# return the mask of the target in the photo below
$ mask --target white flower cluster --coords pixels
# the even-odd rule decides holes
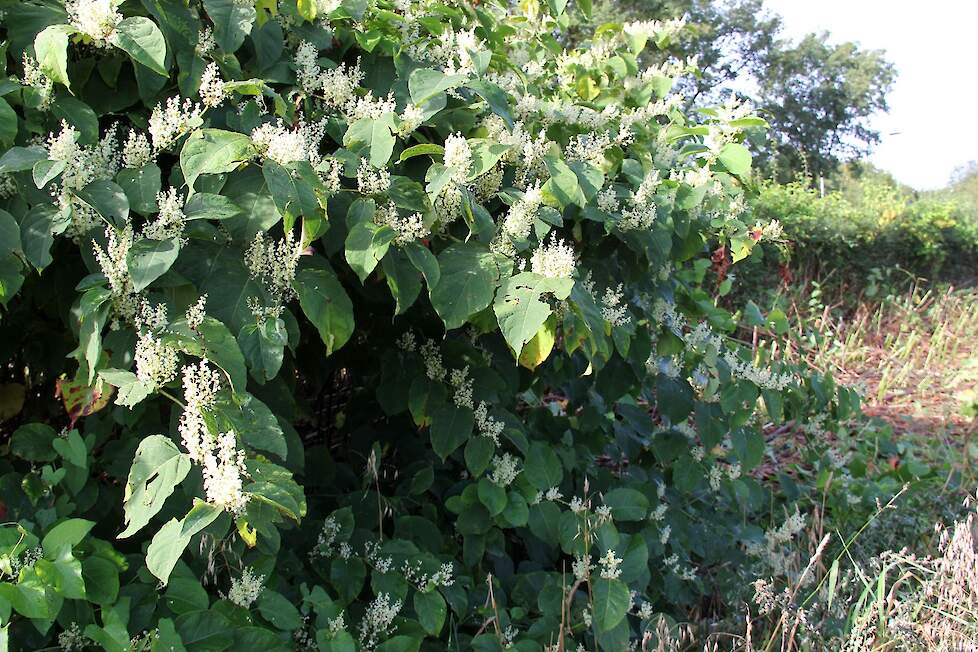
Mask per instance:
[[[243,478],[246,474],[245,453],[237,447],[236,436],[232,430],[218,435],[212,443],[212,448],[204,456],[203,469],[204,485],[208,501],[234,514],[239,514],[248,501],[248,495],[242,492]]]
[[[25,86],[30,86],[37,92],[39,101],[38,108],[46,111],[49,107],[53,98],[53,82],[41,69],[39,64],[35,59],[25,52],[22,59],[24,71],[22,81]]]
[[[687,20],[686,16],[666,21],[651,20],[643,21],[635,21],[624,23],[622,28],[624,33],[630,36],[652,39],[662,38],[675,36],[685,27]]]
[[[79,626],[76,622],[72,622],[57,636],[58,645],[63,652],[72,652],[76,651],[81,652],[89,643],[89,639],[82,632]]]
[[[216,107],[224,101],[228,95],[227,88],[216,63],[210,62],[202,74],[199,90],[199,94],[204,106],[210,108]]]
[[[372,650],[394,631],[393,622],[403,606],[401,600],[393,600],[388,593],[382,593],[368,606],[361,622],[359,634],[359,640],[361,647],[365,650]]]
[[[295,296],[293,284],[299,259],[302,252],[301,243],[296,241],[291,231],[287,231],[282,239],[275,241],[267,241],[263,232],[258,232],[245,254],[245,261],[252,278],[261,280],[265,289],[275,302],[270,313],[277,317],[282,307]]]
[[[314,44],[303,40],[297,45],[293,61],[296,71],[296,76],[300,86],[308,95],[322,89],[322,71],[318,61],[318,49]]]
[[[499,438],[504,429],[504,423],[492,417],[488,412],[488,406],[486,402],[482,400],[476,408],[474,412],[475,422],[477,428],[481,435],[488,438],[497,446],[500,444]]]
[[[492,461],[493,468],[489,476],[490,481],[502,487],[506,487],[514,481],[521,471],[518,458],[508,453],[505,453],[501,456],[495,455]]]
[[[614,550],[609,548],[604,556],[599,559],[599,563],[601,567],[601,577],[605,579],[616,579],[620,577],[621,573],[621,565],[623,560],[617,557]]]
[[[205,293],[199,297],[197,301],[187,309],[185,316],[188,327],[192,330],[197,331],[203,322],[206,315],[206,310],[207,294]]]
[[[569,142],[564,152],[566,161],[581,161],[589,164],[600,170],[604,164],[605,152],[615,143],[608,131],[599,133],[586,133],[573,136]]]
[[[167,99],[165,103],[160,103],[155,106],[150,116],[148,128],[155,152],[168,149],[176,143],[179,138],[201,125],[204,107],[193,102],[188,98],[181,104],[180,97],[174,96]]]
[[[447,371],[444,366],[442,357],[436,343],[429,338],[425,343],[421,345],[419,352],[425,367],[426,375],[429,379],[441,381],[446,377]]]
[[[628,200],[629,207],[622,212],[618,225],[622,231],[639,230],[648,230],[656,219],[656,205],[653,197],[660,183],[658,170],[654,170],[644,178],[637,191],[631,194]]]
[[[153,149],[146,135],[135,129],[131,129],[122,148],[122,167],[136,169],[148,164],[154,160],[154,154]]]
[[[155,219],[144,226],[142,234],[145,238],[156,240],[163,240],[171,238],[180,238],[183,233],[186,217],[183,211],[184,205],[184,200],[181,193],[175,188],[171,188],[167,191],[158,193],[157,202],[159,211]]]
[[[77,198],[74,194],[93,181],[113,178],[119,168],[120,160],[115,126],[111,127],[97,144],[92,146],[80,146],[77,142],[79,135],[76,129],[63,120],[59,134],[50,134],[47,140],[48,159],[63,164],[59,182],[51,191],[61,209],[71,210],[72,222],[68,230],[68,236],[82,236],[101,221],[98,215],[90,206]]]
[[[116,10],[123,0],[68,0],[65,4],[65,10],[68,15],[69,23],[80,32],[90,38],[95,46],[104,48],[110,46],[107,41],[124,17]]]
[[[195,51],[200,57],[205,57],[211,54],[216,48],[216,43],[213,32],[210,26],[206,26],[199,30]]]
[[[419,561],[413,562],[404,560],[401,571],[405,579],[419,591],[429,592],[440,587],[448,587],[454,585],[454,570],[451,562],[443,563],[438,570],[430,575],[423,570],[423,564]]]
[[[259,155],[283,165],[299,161],[308,161],[314,168],[323,160],[319,150],[326,128],[326,120],[310,124],[301,121],[291,128],[286,126],[280,118],[277,122],[266,123],[254,129],[251,134],[251,139]]]
[[[357,184],[359,193],[365,195],[378,195],[387,191],[390,187],[390,173],[386,168],[376,169],[372,167],[366,159],[362,159],[357,170]]]
[[[93,252],[103,274],[108,281],[110,290],[112,294],[113,305],[116,315],[126,321],[132,322],[137,315],[140,305],[129,271],[127,259],[129,251],[133,244],[134,235],[131,226],[127,225],[124,229],[118,231],[110,226],[105,229],[106,247],[103,251],[97,242],[93,242]]]
[[[182,437],[182,442],[193,461],[201,465],[213,444],[212,439],[207,430],[204,418],[204,410],[211,408],[214,404],[222,385],[220,372],[212,368],[204,358],[198,365],[188,365],[183,368],[182,379],[185,406],[179,422],[179,431]]]
[[[556,236],[552,235],[550,239],[535,250],[531,258],[531,271],[544,277],[553,279],[572,278],[576,268],[576,259],[573,249],[562,240],[557,240]]]
[[[631,319],[628,313],[628,303],[623,301],[623,284],[619,284],[617,289],[607,288],[602,299],[602,306],[601,310],[602,318],[613,327],[623,326],[629,323]]]
[[[242,571],[240,577],[232,578],[231,585],[227,598],[230,602],[247,609],[257,600],[263,589],[265,577],[254,573],[251,568],[245,567]]]
[[[458,407],[472,409],[474,408],[473,397],[473,380],[469,375],[469,367],[467,366],[461,369],[456,369],[452,370],[449,377],[449,381],[454,389],[453,401]]]
[[[150,391],[154,391],[175,379],[177,375],[179,361],[177,352],[161,340],[156,338],[150,333],[144,333],[138,339],[134,353],[137,379]]]
[[[462,191],[466,184],[472,165],[472,150],[466,138],[458,133],[453,133],[446,138],[444,149],[444,164],[448,171],[449,179],[445,184],[434,201],[434,207],[442,225],[447,225],[457,219],[461,213],[462,199]]]
[[[523,194],[510,208],[504,220],[502,229],[504,234],[511,239],[519,239],[524,240],[529,236],[543,201],[542,193],[540,184],[536,184],[526,190]]]
[[[399,215],[397,207],[392,201],[385,206],[378,206],[375,212],[374,220],[377,224],[389,226],[395,233],[394,244],[400,246],[419,240],[429,235],[430,231],[425,225],[422,213],[415,213],[409,216],[403,217]]]

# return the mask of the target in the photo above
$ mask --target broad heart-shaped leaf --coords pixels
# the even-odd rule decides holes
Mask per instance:
[[[251,32],[252,26],[257,16],[253,3],[244,3],[233,0],[204,0],[203,4],[214,25],[214,37],[219,47],[227,54],[234,53],[243,43],[246,36]]]
[[[54,558],[64,546],[72,548],[80,543],[94,526],[95,522],[89,520],[77,518],[70,518],[62,521],[50,528],[43,538],[41,544],[45,557]]]
[[[744,176],[750,172],[752,157],[749,151],[744,145],[737,143],[729,143],[722,148],[719,154],[718,159],[730,173],[740,176]]]
[[[560,459],[556,454],[551,446],[542,442],[536,441],[531,444],[529,453],[526,458],[523,475],[538,491],[545,491],[550,488],[558,486],[563,477],[563,469]]]
[[[114,369],[104,369],[99,371],[99,376],[107,383],[117,388],[116,404],[131,408],[146,398],[151,394],[150,388],[141,382],[135,374],[129,371]]]
[[[43,73],[52,80],[70,87],[67,69],[67,51],[69,36],[75,32],[74,28],[67,24],[49,25],[37,35],[34,41],[34,47],[37,61]]]
[[[553,156],[545,156],[545,162],[552,177],[543,186],[544,194],[552,197],[561,209],[573,203],[584,208],[587,201],[579,184],[577,176],[574,172],[563,160]]]
[[[125,538],[132,535],[148,523],[151,518],[159,512],[167,498],[172,494],[175,488],[187,475],[191,467],[190,456],[181,452],[170,439],[162,435],[152,435],[142,440],[136,452],[129,474],[125,490],[124,505],[126,528],[117,538]]]
[[[649,509],[649,501],[639,490],[623,487],[619,487],[608,492],[603,498],[604,504],[610,507],[615,521],[644,521]]]
[[[432,416],[432,422],[430,435],[432,447],[435,453],[444,460],[460,446],[466,442],[472,434],[474,423],[473,411],[465,407],[460,407],[452,403],[448,403],[435,410]]]
[[[174,567],[193,536],[211,524],[223,512],[220,508],[200,500],[195,500],[194,506],[182,520],[171,519],[155,534],[147,550],[146,563],[148,570],[165,585]]]
[[[303,490],[295,481],[291,473],[286,469],[275,464],[257,459],[250,459],[245,462],[248,473],[253,482],[244,487],[244,491],[250,494],[250,500],[255,500],[273,507],[287,517],[298,522],[306,513],[306,502]]]
[[[486,101],[492,111],[506,122],[510,129],[515,125],[509,108],[509,101],[506,93],[502,88],[495,84],[482,80],[470,80],[464,85],[474,91]]]
[[[369,221],[362,221],[355,224],[348,233],[345,244],[345,258],[362,283],[366,279],[386,253],[396,234],[389,226],[381,226]]]
[[[592,584],[592,596],[594,611],[593,616],[595,626],[599,632],[611,630],[623,620],[631,603],[629,590],[627,585],[616,579],[597,578]]]
[[[250,137],[240,133],[216,129],[202,129],[194,132],[183,145],[180,155],[180,165],[186,182],[192,193],[197,179],[201,174],[215,174],[229,172],[254,156],[255,151]]]
[[[178,257],[180,245],[179,240],[175,238],[163,240],[153,240],[141,237],[131,248],[127,257],[127,264],[135,291],[140,291],[144,289],[170,269]]]
[[[238,434],[243,442],[251,448],[272,453],[284,461],[287,457],[288,447],[284,434],[275,416],[265,404],[253,396],[246,395],[243,401],[239,396],[238,402],[230,400],[230,395],[221,391],[214,405],[204,416],[212,435],[221,432],[233,431]]]
[[[440,93],[463,84],[466,80],[465,75],[448,75],[439,71],[427,68],[418,68],[411,72],[408,81],[408,86],[412,101],[415,105],[419,106]]]
[[[386,277],[387,283],[396,302],[395,316],[403,313],[412,305],[419,295],[421,290],[421,275],[404,252],[398,249],[390,249],[382,260],[382,266]]]
[[[12,145],[17,134],[17,124],[18,118],[16,113],[6,100],[0,99],[0,146],[5,147]]]
[[[186,220],[195,220],[199,219],[218,220],[229,219],[243,213],[242,209],[229,198],[222,195],[201,192],[193,195],[186,203],[184,207],[184,212]]]
[[[499,270],[494,256],[485,246],[474,242],[455,243],[446,248],[438,257],[441,278],[433,288],[429,287],[431,303],[449,330],[460,327],[473,315],[489,306],[493,299],[499,277]]]
[[[161,169],[154,164],[150,163],[138,169],[123,169],[117,174],[116,181],[127,197],[130,209],[144,216],[157,212],[157,196],[161,189]]]
[[[38,146],[31,146],[29,147],[13,147],[7,150],[0,158],[0,173],[7,173],[24,171],[32,169],[36,163],[47,158],[47,152],[45,148]]]
[[[40,160],[33,166],[32,175],[36,188],[42,189],[49,183],[63,173],[67,166],[66,161],[56,160]]]
[[[109,38],[109,42],[129,54],[132,59],[160,75],[167,78],[168,74],[165,63],[166,55],[166,44],[163,34],[154,22],[148,18],[140,16],[124,18],[117,26]]]
[[[235,338],[231,332],[224,323],[217,319],[206,316],[197,328],[202,338],[204,356],[225,371],[235,393],[241,393],[245,391],[247,380],[247,372],[244,358]]]
[[[267,319],[261,324],[248,324],[244,325],[238,335],[237,341],[254,379],[261,384],[275,377],[282,365],[285,347],[288,339],[285,324],[281,319]]]
[[[126,225],[129,215],[130,205],[124,189],[115,183],[105,180],[98,180],[90,183],[80,190],[77,194],[79,198],[91,207],[113,226],[120,229]]]
[[[447,612],[445,600],[436,589],[429,592],[416,591],[413,600],[415,611],[422,626],[430,635],[435,636],[439,635],[446,619]]]
[[[496,296],[493,307],[501,330],[507,342],[513,350],[515,358],[519,358],[525,344],[537,334],[551,313],[550,305],[540,300],[543,293],[553,293],[556,299],[563,300],[568,296],[574,283],[572,279],[550,279],[531,272],[523,272],[503,281]]]
[[[384,168],[391,157],[396,140],[392,132],[396,130],[393,114],[388,112],[377,118],[365,117],[358,119],[349,127],[344,136],[344,146],[355,151],[363,147],[369,147],[369,162],[375,168]]]
[[[329,355],[340,348],[348,341],[354,330],[354,319],[352,302],[332,270],[324,268],[308,268],[299,271],[293,284],[298,295],[301,309],[312,324],[316,327]]]

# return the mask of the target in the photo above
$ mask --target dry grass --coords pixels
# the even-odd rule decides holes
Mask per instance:
[[[865,398],[864,411],[868,416],[877,416],[892,424],[897,432],[930,437],[938,433],[969,435],[975,432],[975,421],[965,414],[963,407],[978,387],[978,290],[930,289],[915,283],[908,291],[880,301],[860,301],[854,310],[843,309],[843,299],[826,306],[801,295],[782,295],[790,307],[789,317],[794,324],[794,337],[789,340],[784,353],[788,360],[801,361],[823,372],[830,372],[840,384],[856,387]]]

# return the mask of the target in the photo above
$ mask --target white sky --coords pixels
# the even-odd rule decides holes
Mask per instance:
[[[871,157],[872,163],[890,172],[900,181],[919,189],[931,189],[944,186],[955,167],[978,158],[978,128],[974,123],[978,101],[975,47],[978,40],[978,1],[973,0],[780,0],[764,0],[769,8],[783,17],[786,36],[795,38],[810,32],[830,31],[831,42],[854,41],[866,48],[886,50],[887,58],[895,64],[898,77],[888,98],[890,112],[873,117],[872,124],[881,132],[882,140]]]

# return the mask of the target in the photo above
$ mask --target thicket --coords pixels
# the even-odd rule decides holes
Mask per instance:
[[[16,649],[197,650],[625,650],[654,642],[657,613],[717,607],[715,595],[738,595],[757,574],[786,573],[803,520],[750,473],[765,457],[764,422],[812,423],[811,433],[855,413],[857,399],[827,378],[771,367],[724,337],[736,324],[701,286],[718,245],[747,256],[758,239],[743,214],[751,161],[741,131],[764,123],[734,103],[687,118],[671,89],[682,62],[639,68],[642,49],[667,47],[679,23],[602,24],[582,47],[566,50],[559,36],[571,13],[588,15],[589,1],[507,4],[345,0],[126,0],[4,2],[0,228],[4,430],[0,474],[0,645]],[[877,489],[845,474],[846,503],[871,507]]]
[[[973,282],[978,264],[978,213],[965,197],[943,192],[917,193],[878,175],[868,174],[862,179],[843,176],[838,188],[823,194],[806,181],[781,184],[763,181],[750,206],[761,226],[777,221],[782,231],[780,242],[771,241],[763,245],[764,256],[755,255],[745,267],[750,270],[751,280],[775,287],[785,270],[802,279],[813,278],[853,288],[864,288],[882,280],[901,286],[919,277],[934,282]]]

